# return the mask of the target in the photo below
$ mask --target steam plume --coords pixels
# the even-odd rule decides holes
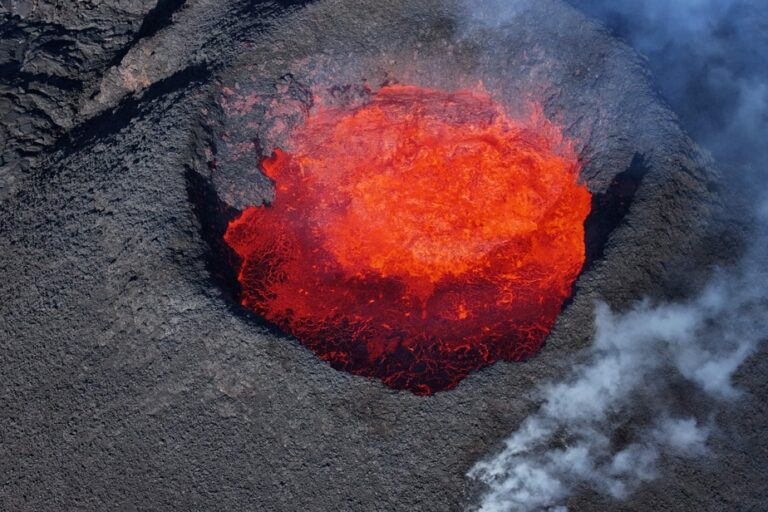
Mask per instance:
[[[663,453],[685,457],[704,454],[711,426],[693,417],[677,417],[672,410],[657,409],[655,422],[635,428],[633,443],[617,448],[611,439],[635,409],[652,406],[653,400],[643,400],[642,392],[669,378],[672,372],[695,385],[714,400],[738,398],[739,391],[733,387],[731,377],[768,332],[768,317],[766,313],[768,273],[759,258],[768,254],[767,237],[763,237],[738,268],[721,272],[701,294],[689,302],[655,305],[645,300],[626,313],[616,315],[604,303],[596,307],[594,344],[589,353],[588,362],[578,366],[561,382],[547,384],[542,390],[543,405],[507,440],[503,451],[489,460],[476,464],[469,475],[487,483],[491,490],[484,498],[480,508],[485,511],[530,510],[556,506],[577,488],[586,484],[615,498],[624,498],[640,484],[657,476],[656,463]]]
[[[489,490],[479,505],[480,511],[495,512],[514,510],[564,510],[563,500],[585,486],[621,500],[642,484],[657,477],[660,458],[707,456],[707,440],[715,426],[711,418],[682,415],[656,397],[678,379],[693,385],[714,406],[718,401],[738,398],[741,392],[732,384],[732,375],[768,335],[768,201],[756,199],[752,245],[740,263],[718,272],[699,295],[685,302],[660,304],[645,300],[620,315],[603,303],[596,306],[594,343],[583,361],[559,382],[549,383],[540,388],[541,407],[508,438],[501,453],[476,464],[468,475],[487,483]],[[751,49],[767,36],[758,30],[768,9],[748,1],[717,0],[605,2],[592,0],[572,0],[574,4],[608,22],[622,36],[647,56],[663,95],[681,115],[684,126],[713,152],[721,167],[734,172],[733,181],[753,185],[766,183],[762,165],[768,155],[764,141],[768,120],[768,66],[764,66],[765,53]],[[630,429],[629,442],[616,442],[617,434]]]
[[[720,167],[734,172],[729,178],[737,180],[746,177],[745,185],[765,184],[766,171],[762,164],[768,157],[768,147],[765,143],[765,134],[768,127],[768,32],[768,2],[752,0],[567,0],[586,13],[603,21],[613,32],[648,58],[648,63],[660,92],[678,114],[685,129],[715,156]]]

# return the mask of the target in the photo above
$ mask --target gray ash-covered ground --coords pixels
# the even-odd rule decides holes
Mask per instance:
[[[594,300],[603,299],[618,309],[643,296],[681,298],[704,284],[710,266],[736,257],[742,245],[741,213],[728,196],[727,187],[653,92],[639,56],[575,10],[556,0],[530,1],[512,28],[452,2],[319,1],[303,7],[233,0],[79,2],[63,7],[57,2],[4,0],[0,30],[0,134],[3,150],[0,166],[0,384],[0,508],[7,510],[460,510],[474,502],[478,491],[464,476],[473,463],[493,450],[535,408],[534,385],[559,375],[590,341]],[[221,114],[223,88],[247,87],[275,97],[289,89],[288,79],[304,85],[321,76],[326,83],[395,80],[451,89],[482,79],[489,88],[510,97],[538,83],[547,114],[561,116],[569,133],[583,143],[584,177],[594,193],[604,193],[615,176],[641,160],[646,171],[624,220],[607,235],[604,249],[576,283],[574,294],[540,355],[525,363],[499,363],[468,378],[455,390],[424,398],[386,388],[381,383],[335,371],[294,340],[274,332],[240,308],[217,274],[215,250],[200,200],[239,209],[254,199],[233,196],[232,190],[250,191],[257,152],[279,143]],[[759,441],[768,410],[750,397],[720,412],[721,426],[710,457],[693,461],[667,461],[663,477],[620,504],[586,492],[568,502],[572,510],[760,510],[765,499],[764,479],[768,454]],[[738,382],[757,398],[766,392],[765,358],[755,358],[741,371]],[[222,129],[248,140],[259,138],[250,164],[230,158],[221,138]],[[695,411],[683,387],[669,399]]]

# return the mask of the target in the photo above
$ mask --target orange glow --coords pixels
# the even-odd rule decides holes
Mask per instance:
[[[585,255],[583,224],[590,208],[590,193],[578,180],[579,166],[571,143],[537,106],[523,121],[511,119],[484,91],[445,92],[409,86],[383,87],[367,104],[353,109],[320,107],[292,134],[289,151],[276,150],[261,166],[275,185],[275,201],[268,207],[249,207],[230,224],[224,239],[241,257],[242,304],[293,335],[338,369],[382,379],[389,386],[426,394],[455,387],[468,373],[500,359],[521,360],[536,353],[551,328],[583,264]]]

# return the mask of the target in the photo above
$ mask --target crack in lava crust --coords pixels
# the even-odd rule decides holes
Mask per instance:
[[[502,359],[520,361],[536,353],[550,330],[585,260],[583,223],[590,210],[590,193],[577,181],[580,169],[573,145],[536,105],[523,121],[511,119],[483,90],[447,92],[408,86],[386,86],[364,105],[353,108],[317,107],[291,136],[290,152],[277,149],[261,166],[275,185],[275,201],[268,207],[249,207],[229,225],[224,239],[243,260],[238,277],[242,287],[242,304],[294,336],[337,369],[380,379],[390,387],[426,394],[453,388],[470,372]]]

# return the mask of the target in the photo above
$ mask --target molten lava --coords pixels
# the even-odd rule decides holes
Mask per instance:
[[[572,145],[537,107],[524,121],[513,120],[483,91],[444,92],[409,86],[386,86],[365,105],[352,108],[318,107],[291,136],[290,151],[278,150],[261,164],[264,172],[275,183],[275,201],[268,207],[249,207],[230,224],[224,238],[242,259],[239,275],[243,305],[297,338],[335,368],[382,379],[386,385],[424,394],[453,388],[470,372],[502,359],[520,361],[536,353],[550,330],[585,260],[583,223],[590,210],[590,193],[578,182],[579,166]]]

